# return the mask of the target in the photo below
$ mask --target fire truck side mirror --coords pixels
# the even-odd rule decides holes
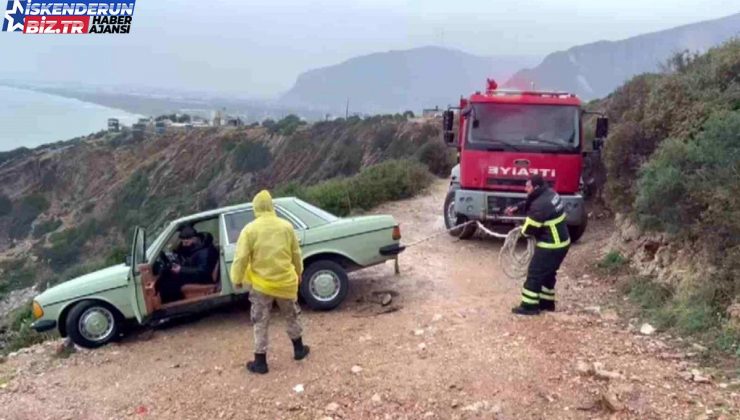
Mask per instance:
[[[453,146],[455,142],[455,135],[453,130],[454,126],[454,113],[451,109],[443,112],[443,138],[445,143],[449,146]]]
[[[608,135],[608,128],[609,122],[607,117],[598,117],[596,121],[596,127],[595,138],[600,139],[605,139]]]
[[[445,131],[443,134],[444,142],[449,146],[454,146],[455,144],[455,136],[454,132],[449,131]]]
[[[443,130],[446,131],[452,131],[454,127],[454,113],[452,110],[448,110],[443,112]]]

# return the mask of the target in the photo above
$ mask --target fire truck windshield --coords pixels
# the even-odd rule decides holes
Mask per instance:
[[[477,150],[518,150],[550,152],[578,152],[579,140],[579,108],[574,106],[551,105],[511,104],[480,103],[472,105],[468,117],[466,148]]]

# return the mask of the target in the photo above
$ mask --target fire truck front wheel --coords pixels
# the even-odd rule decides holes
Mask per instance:
[[[581,223],[578,225],[567,225],[568,229],[570,238],[572,243],[577,243],[583,235],[586,229],[588,220],[586,215],[584,213]]]
[[[459,228],[452,228],[467,221],[466,217],[456,213],[454,203],[455,192],[452,188],[447,194],[444,206],[444,213],[445,225],[451,236],[460,237],[460,239],[469,239],[474,235],[477,229],[476,225],[472,224]]]

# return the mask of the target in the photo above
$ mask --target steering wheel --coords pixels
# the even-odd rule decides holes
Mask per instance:
[[[165,273],[170,271],[173,265],[172,258],[164,251],[160,251],[159,255],[155,261],[152,266],[152,271],[155,276],[158,276]]]

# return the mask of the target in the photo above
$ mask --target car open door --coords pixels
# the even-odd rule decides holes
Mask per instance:
[[[144,292],[142,278],[141,265],[146,262],[146,234],[144,229],[136,226],[132,243],[131,253],[129,258],[130,270],[129,277],[131,296],[131,304],[137,319],[141,323],[148,314],[144,296]]]

